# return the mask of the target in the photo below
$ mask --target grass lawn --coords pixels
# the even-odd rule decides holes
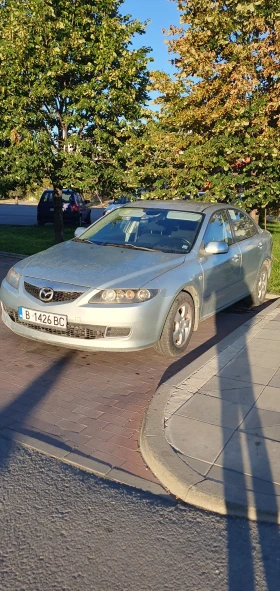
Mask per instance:
[[[0,251],[3,251],[16,253],[30,255],[46,249],[54,245],[54,230],[52,226],[41,227],[37,226],[18,226],[0,225]],[[274,257],[272,273],[269,284],[269,292],[280,294],[280,223],[271,223],[266,227],[273,234],[273,253]],[[65,228],[65,240],[73,238],[74,232],[74,228]]]
[[[0,251],[4,251],[21,254],[30,255],[46,249],[54,245],[54,230],[53,226],[47,226],[43,227],[37,226],[22,226],[0,225]],[[65,230],[65,240],[73,238],[74,234],[75,228],[67,227]]]
[[[274,255],[273,263],[272,272],[269,284],[269,290],[271,293],[280,294],[280,222],[273,223],[267,224],[267,230],[272,233],[273,239],[273,257]]]

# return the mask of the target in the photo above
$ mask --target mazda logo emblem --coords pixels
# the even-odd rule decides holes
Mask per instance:
[[[54,292],[52,288],[42,288],[39,293],[39,297],[41,301],[46,303],[52,301],[54,294]]]

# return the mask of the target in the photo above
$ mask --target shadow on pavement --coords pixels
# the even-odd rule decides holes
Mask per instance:
[[[222,466],[224,497],[229,509],[234,500],[234,487],[239,489],[248,515],[249,503],[254,505],[257,516],[256,526],[259,545],[259,551],[263,569],[263,578],[265,582],[267,591],[279,591],[279,580],[267,553],[269,528],[275,528],[274,535],[278,532],[278,542],[280,542],[279,526],[271,524],[266,526],[260,521],[264,508],[264,501],[262,487],[265,483],[266,489],[265,493],[270,499],[270,511],[277,514],[278,507],[267,445],[265,437],[252,437],[252,432],[236,430],[228,439],[228,430],[223,427],[223,449],[219,457],[218,463]],[[261,417],[255,403],[260,394],[254,390],[254,378],[247,344],[245,345],[238,360],[234,359],[226,368],[219,367],[218,374],[218,386],[221,399],[221,425],[226,425],[228,418],[228,401],[235,402],[231,406],[231,421],[242,429],[243,422],[254,405],[254,420],[255,424],[261,424]],[[255,578],[254,563],[256,556],[256,548],[252,541],[252,528],[249,520],[244,519],[242,534],[243,548],[242,553],[236,543],[236,530],[235,519],[231,517],[226,520],[227,540],[228,585],[229,591],[259,591],[260,587]],[[260,472],[256,471],[258,452],[261,448],[261,461],[266,467],[266,483],[261,480]],[[224,385],[223,378],[235,379],[237,384],[240,379],[240,389],[230,390]],[[242,398],[241,386],[246,381],[246,400]],[[246,281],[241,267],[241,281],[246,289]],[[236,471],[226,468],[231,466],[233,455]],[[275,564],[279,576],[279,566]],[[243,552],[245,544],[246,550],[246,556]],[[232,446],[225,451],[227,445]]]
[[[269,511],[278,513],[278,506],[266,438],[253,435],[249,432],[236,430],[249,413],[261,391],[254,389],[252,370],[247,346],[245,345],[239,360],[230,362],[226,367],[218,366],[216,381],[215,392],[210,388],[207,393],[207,383],[199,394],[216,401],[212,405],[218,405],[220,417],[218,423],[210,416],[208,422],[213,425],[228,426],[229,412],[232,429],[222,428],[222,443],[218,455],[214,460],[220,473],[219,481],[224,489],[224,497],[229,509],[235,501],[234,490],[241,498],[248,516],[249,504],[253,503],[258,517],[264,511],[263,486],[270,500]],[[274,524],[265,524],[258,520],[254,525],[247,519],[242,519],[242,537],[239,548],[236,538],[236,519],[241,520],[241,518],[225,517],[227,536],[227,553],[228,591],[280,591],[279,576],[280,572],[279,563],[275,564],[269,555],[269,545],[270,533],[273,527],[274,536],[279,538],[276,546],[280,548],[280,528]],[[212,278],[204,290],[212,300],[213,310],[216,310],[216,335],[194,350],[172,363],[163,375],[159,385],[163,384],[195,359],[224,338],[224,313],[217,313],[218,304]],[[255,314],[266,307],[270,302],[251,311],[245,308],[243,302],[226,311],[240,314],[241,322],[237,322],[235,328],[253,318]],[[265,587],[256,580],[254,562],[260,558],[262,562],[263,578]],[[240,276],[240,289],[244,293],[249,290],[241,267]],[[258,469],[258,450],[261,454],[261,460],[265,468],[265,481]],[[258,408],[254,407],[254,422],[261,425],[261,419]],[[257,531],[259,547],[253,542],[252,530]],[[225,379],[235,379],[234,388],[225,385]],[[244,385],[246,381],[246,401],[242,397]],[[231,464],[231,457],[234,457],[234,470]],[[229,443],[231,449],[224,450]],[[242,312],[244,311],[244,321],[242,322]],[[210,467],[207,474],[212,471]]]
[[[25,425],[25,421],[30,414],[35,411],[37,406],[48,394],[52,387],[56,382],[65,368],[70,364],[73,354],[70,352],[56,360],[48,369],[38,376],[36,380],[32,382],[21,392],[19,396],[10,403],[3,407],[0,412],[0,434],[2,429],[6,427],[36,437],[36,429],[32,429]],[[7,469],[9,464],[9,457],[14,444],[10,438],[6,454],[0,454],[0,472]],[[53,438],[46,434],[38,433],[38,439],[42,440],[53,445],[62,446],[57,438]],[[71,453],[72,448],[64,444],[64,448]]]
[[[215,324],[216,332],[214,336],[206,340],[201,344],[189,351],[185,354],[169,365],[159,381],[158,388],[175,375],[180,371],[185,368],[214,346],[219,344],[219,342],[245,323],[254,318],[255,315],[261,311],[266,309],[271,303],[271,301],[266,301],[263,305],[258,308],[252,309],[245,300],[244,300],[216,314],[215,319]],[[232,317],[234,317],[234,328],[232,324]],[[199,329],[203,329],[203,322],[202,322]],[[195,333],[193,333],[192,339],[195,338]],[[190,346],[192,343],[191,339]]]

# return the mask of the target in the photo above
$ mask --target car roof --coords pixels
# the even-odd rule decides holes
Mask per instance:
[[[62,189],[62,192],[66,193],[77,192],[74,189]],[[54,191],[54,189],[50,189],[52,188],[48,189],[46,189],[45,188],[44,193],[46,192],[50,192],[53,193]]]
[[[206,202],[202,202],[193,200],[164,200],[156,199],[154,200],[138,200],[124,205],[123,207],[136,208],[140,206],[145,208],[160,209],[171,209],[181,211],[199,212],[201,213],[205,212],[210,213],[219,209],[235,208],[235,205]]]

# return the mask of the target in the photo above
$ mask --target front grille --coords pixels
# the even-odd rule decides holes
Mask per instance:
[[[80,292],[76,291],[70,291],[54,290],[53,299],[48,303],[61,302],[69,302],[75,300],[82,295],[83,295],[84,291]],[[35,298],[41,301],[39,295],[41,288],[31,284],[27,282],[24,282],[24,287],[27,292],[28,293]]]
[[[41,326],[20,321],[19,320],[17,311],[10,308],[3,304],[3,308],[13,322],[27,327],[40,332],[71,338],[78,338],[87,340],[91,340],[109,337],[126,337],[130,335],[131,329],[126,327],[110,327],[94,325],[86,325],[69,323],[65,331],[55,328]]]

